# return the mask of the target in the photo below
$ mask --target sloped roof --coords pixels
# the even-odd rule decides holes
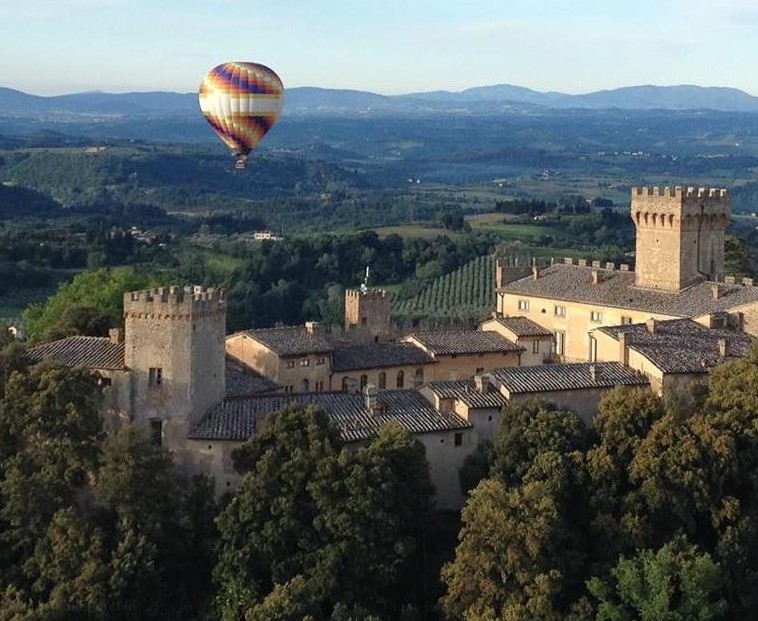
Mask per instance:
[[[490,408],[501,407],[507,404],[507,400],[495,387],[490,384],[486,392],[481,392],[477,389],[474,380],[460,380],[456,381],[440,381],[427,383],[425,386],[440,399],[451,398],[459,400],[466,404],[470,408]]]
[[[336,372],[407,365],[419,365],[436,363],[433,357],[425,351],[410,343],[394,343],[374,343],[336,347],[332,353],[332,370]]]
[[[332,345],[316,331],[310,332],[303,326],[286,326],[282,327],[267,328],[245,331],[245,335],[260,342],[268,348],[281,356],[327,353],[334,349]]]
[[[696,317],[727,310],[750,303],[758,302],[758,287],[705,281],[678,292],[671,292],[638,288],[634,286],[635,273],[616,270],[597,269],[601,276],[599,283],[593,284],[592,273],[595,268],[565,264],[556,264],[542,270],[538,279],[528,276],[505,285],[497,290],[505,293],[592,304],[610,307],[652,312],[677,317]],[[720,297],[714,300],[711,286],[717,284],[720,290]]]
[[[549,364],[525,367],[504,368],[493,371],[490,375],[496,384],[504,387],[512,394],[546,392],[602,388],[620,385],[649,385],[649,380],[645,375],[615,362],[597,362],[595,363],[579,363]],[[595,372],[593,377],[592,370],[594,366]]]
[[[271,392],[281,387],[278,384],[267,378],[245,364],[236,358],[227,353],[226,358],[226,368],[225,372],[226,382],[226,397],[260,394]]]
[[[475,331],[439,331],[411,334],[405,339],[414,339],[434,355],[468,354],[508,352],[521,352],[525,349],[513,343],[498,333],[490,331]]]
[[[388,422],[395,421],[412,433],[423,433],[470,428],[470,424],[454,413],[439,413],[416,390],[380,390],[376,395],[382,411],[374,414],[366,408],[364,395],[340,392],[316,393],[285,393],[267,396],[257,396],[241,398],[228,398],[210,410],[188,433],[189,439],[227,440],[244,441],[251,437],[257,427],[270,415],[292,404],[310,405],[322,408],[340,429],[343,440],[349,442],[367,439],[374,435]]]
[[[655,332],[651,333],[645,323],[600,328],[596,329],[618,341],[622,333],[629,348],[639,352],[665,373],[707,373],[709,369],[723,361],[720,351],[720,341],[725,340],[728,344],[728,357],[743,357],[754,340],[748,335],[725,330],[708,328],[690,319],[655,321]]]
[[[498,317],[492,320],[503,326],[517,336],[521,337],[538,336],[545,336],[552,337],[553,333],[549,330],[545,328],[528,318],[523,316],[514,316],[510,317]]]
[[[66,366],[81,366],[94,369],[113,370],[121,370],[125,368],[124,357],[124,342],[116,343],[105,337],[79,336],[73,336],[29,348],[26,355],[34,362],[40,362],[44,360],[53,360]]]

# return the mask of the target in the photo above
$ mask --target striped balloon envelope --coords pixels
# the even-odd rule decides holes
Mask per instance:
[[[199,100],[201,111],[211,126],[221,139],[234,153],[237,158],[236,168],[245,168],[248,154],[266,134],[277,120],[283,105],[283,85],[276,73],[266,66],[250,62],[230,62],[216,66],[207,73],[199,89]]]

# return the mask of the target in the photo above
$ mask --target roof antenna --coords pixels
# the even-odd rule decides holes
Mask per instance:
[[[366,293],[368,289],[368,285],[370,272],[370,266],[367,265],[366,268],[364,281],[361,286],[361,292]]]

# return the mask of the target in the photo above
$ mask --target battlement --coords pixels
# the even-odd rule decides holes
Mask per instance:
[[[730,197],[728,189],[722,188],[687,187],[679,186],[662,188],[657,186],[649,187],[644,186],[640,187],[636,186],[631,188],[632,194],[632,198],[645,196],[656,197],[662,197],[679,199],[686,198],[717,198],[721,199]]]
[[[364,289],[349,289],[345,291],[345,296],[348,298],[356,298],[367,297],[376,299],[377,298],[390,298],[390,293],[384,290],[375,288],[368,289]]]
[[[124,315],[144,314],[155,315],[162,317],[205,314],[221,311],[225,313],[226,300],[224,290],[211,287],[195,286],[181,286],[160,287],[150,290],[132,291],[124,294]]]

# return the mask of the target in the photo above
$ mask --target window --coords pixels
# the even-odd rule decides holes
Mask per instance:
[[[302,367],[306,367],[310,365],[310,360],[308,359],[304,359],[300,360],[300,366]]]
[[[319,381],[315,382],[315,390],[318,392],[323,392],[324,388],[324,384],[323,381]]]
[[[295,361],[293,360],[287,360],[286,363],[286,368],[294,368],[295,366]]]
[[[478,374],[484,372],[484,367],[477,367],[475,373]]]
[[[540,349],[540,343],[538,339],[534,339],[532,342],[532,352],[536,354],[539,353]]]
[[[316,360],[315,364],[318,365],[324,365],[326,361],[325,357],[321,356],[323,357],[317,357]]]
[[[602,312],[598,311],[591,311],[591,315],[590,318],[591,322],[596,323],[601,323],[603,319],[603,317]]]
[[[99,378],[98,376],[98,385],[101,387],[108,387],[112,385],[112,381],[111,378],[105,377],[100,376]]]
[[[347,392],[348,390],[348,378],[343,376],[341,384],[341,389],[343,392]]]
[[[462,446],[463,442],[462,443],[463,438],[463,434],[459,432],[454,434],[454,446],[459,447],[457,446]]]
[[[565,317],[566,315],[566,307],[562,305],[555,305],[554,308],[554,315],[558,317]]]
[[[386,373],[384,372],[380,372],[378,376],[378,388],[381,389],[385,389],[386,387]]]
[[[418,368],[415,372],[414,383],[414,387],[417,387],[424,383],[424,372],[423,368]]]
[[[519,300],[518,303],[518,310],[521,311],[528,311],[529,309],[529,300]]]
[[[149,378],[148,378],[150,386],[160,386],[162,383],[162,368],[158,367],[150,367],[149,370]]]
[[[150,436],[152,443],[158,446],[162,446],[163,434],[163,421],[159,419],[150,419]]]
[[[632,324],[633,320],[632,321],[632,317],[626,316],[622,316],[621,319],[621,324],[623,325],[627,325]]]
[[[359,385],[361,391],[365,388],[368,383],[368,376],[364,374],[360,376],[360,380]]]
[[[310,386],[309,381],[307,378],[305,378],[301,380],[301,392],[307,392],[310,390]]]
[[[397,379],[396,377],[397,383],[396,381],[397,388],[403,388],[404,386],[404,372],[405,371],[401,370],[397,372]]]

